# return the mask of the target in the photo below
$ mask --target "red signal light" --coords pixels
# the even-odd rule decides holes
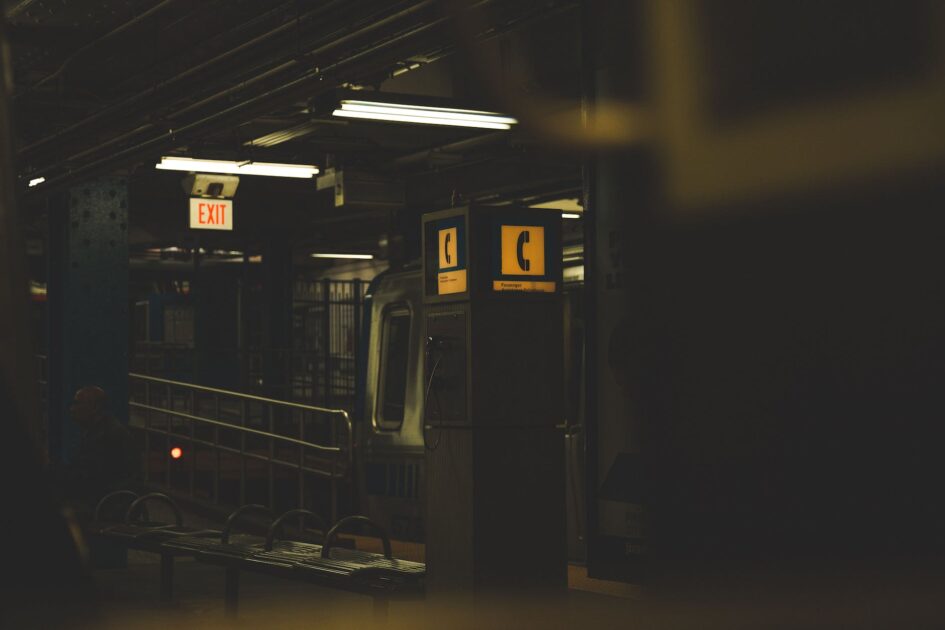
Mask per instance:
[[[174,459],[178,459],[182,457],[183,453],[182,449],[179,447],[173,447],[170,451],[170,456]]]

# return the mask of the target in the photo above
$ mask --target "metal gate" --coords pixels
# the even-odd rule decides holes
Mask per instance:
[[[356,384],[356,362],[361,342],[360,335],[363,299],[369,283],[360,280],[300,279],[293,284],[291,346],[287,348],[267,348],[259,346],[262,335],[253,330],[244,330],[242,338],[250,341],[247,345],[233,351],[240,365],[238,389],[248,393],[260,394],[317,406],[342,408],[351,413],[354,407]],[[196,355],[193,346],[162,342],[137,342],[131,369],[143,374],[184,381],[196,381],[195,364]],[[266,366],[271,366],[266,379]]]

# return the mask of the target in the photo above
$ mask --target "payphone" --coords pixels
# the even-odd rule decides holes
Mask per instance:
[[[423,217],[423,242],[425,354],[424,417],[428,501],[426,557],[429,595],[491,595],[514,592],[551,593],[567,587],[563,443],[563,328],[560,215],[544,210],[511,207],[474,206],[429,213]]]

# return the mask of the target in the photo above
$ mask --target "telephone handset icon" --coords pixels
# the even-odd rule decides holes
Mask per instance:
[[[530,261],[524,257],[524,245],[528,243],[530,239],[528,230],[523,230],[520,234],[517,241],[516,252],[519,267],[526,272],[530,271]]]
[[[445,236],[444,243],[444,254],[447,265],[451,265],[452,264],[450,252],[451,233],[448,232]]]

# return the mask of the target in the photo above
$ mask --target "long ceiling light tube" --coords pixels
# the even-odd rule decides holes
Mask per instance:
[[[334,253],[312,253],[310,257],[315,258],[342,259],[355,259],[370,260],[375,257],[371,254],[356,254]]]
[[[319,169],[313,165],[272,163],[246,161],[242,162],[222,160],[212,160],[170,156],[164,156],[159,163],[155,165],[156,169],[195,172],[243,175],[253,175],[296,178],[311,178],[319,173]]]
[[[496,113],[472,110],[421,106],[352,100],[342,100],[339,108],[334,110],[333,115],[343,117],[426,124],[507,130],[519,121],[512,117]]]
[[[353,111],[390,113],[456,120],[460,120],[514,124],[518,122],[515,118],[495,113],[471,110],[383,103],[379,102],[357,101],[342,101],[342,110]]]

